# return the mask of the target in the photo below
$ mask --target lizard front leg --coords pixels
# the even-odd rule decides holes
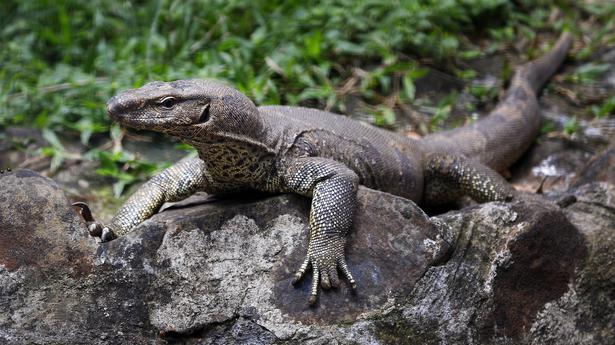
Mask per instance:
[[[100,237],[103,242],[109,241],[130,231],[142,222],[156,213],[165,202],[178,201],[187,197],[197,191],[206,189],[207,184],[205,163],[200,158],[185,158],[160,173],[142,185],[122,206],[107,225],[91,220],[88,225],[90,232],[93,236]]]
[[[296,158],[285,164],[284,177],[285,184],[288,190],[312,198],[309,223],[310,229],[307,257],[293,278],[293,285],[304,276],[307,270],[311,266],[313,274],[312,288],[309,302],[312,306],[316,302],[319,282],[323,288],[337,287],[339,283],[338,272],[338,267],[350,283],[353,289],[356,289],[356,284],[347,266],[344,252],[347,232],[351,227],[356,205],[356,196],[359,178],[355,173],[343,164],[333,160],[315,157]]]

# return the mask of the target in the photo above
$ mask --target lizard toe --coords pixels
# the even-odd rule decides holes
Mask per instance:
[[[336,266],[329,268],[329,277],[332,289],[333,288],[338,288],[340,283]]]
[[[356,291],[357,287],[356,281],[354,279],[346,263],[345,258],[344,259],[343,257],[338,259],[338,264],[343,274],[349,282],[353,291]]]
[[[293,278],[291,283],[294,285],[296,284],[302,279],[306,272],[310,264],[310,260],[308,256],[306,258],[300,267],[295,274]]]
[[[327,269],[324,269],[321,273],[321,285],[323,289],[330,289],[331,287],[331,285],[329,277],[329,273]]]
[[[316,304],[318,292],[318,286],[320,275],[320,271],[318,266],[314,264],[312,264],[313,268],[313,277],[310,296],[309,300],[309,304],[310,306],[314,306]]]
[[[90,236],[95,237],[100,237],[102,234],[102,230],[103,228],[101,224],[97,222],[93,222],[88,225],[88,229]]]
[[[102,243],[103,242],[108,242],[116,238],[118,238],[117,237],[111,229],[107,227],[103,227],[102,232],[100,238]]]
[[[75,207],[80,215],[86,223],[88,231],[90,236],[100,238],[101,242],[108,242],[118,237],[115,234],[110,228],[105,226],[101,223],[95,220],[88,205],[82,202],[76,202],[71,205]]]

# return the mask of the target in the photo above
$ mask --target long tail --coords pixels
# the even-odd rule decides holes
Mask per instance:
[[[540,128],[540,117],[537,99],[537,94],[546,82],[557,70],[565,58],[572,44],[572,36],[567,32],[563,32],[551,51],[539,58],[531,61],[519,67],[515,74],[505,97],[489,115],[471,125],[447,131],[440,132],[426,136],[420,141],[427,151],[453,152],[477,159],[484,164],[496,170],[501,171],[516,161],[529,146],[537,135]]]

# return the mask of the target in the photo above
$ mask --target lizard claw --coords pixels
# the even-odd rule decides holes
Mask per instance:
[[[313,265],[313,277],[311,291],[309,301],[309,305],[311,306],[315,305],[315,304],[317,300],[318,289],[318,285],[320,274],[318,267]]]
[[[103,227],[101,237],[100,235],[101,242],[107,242],[117,238],[117,237],[111,229],[107,227]]]
[[[316,240],[316,245],[313,246],[311,241],[308,251],[308,255],[294,276],[292,283],[293,285],[299,282],[305,274],[308,269],[311,265],[313,277],[309,301],[310,306],[314,306],[317,300],[319,283],[323,289],[337,288],[340,283],[338,273],[338,267],[349,282],[353,291],[356,291],[357,285],[349,270],[344,257],[344,246],[345,240],[342,238],[323,242]],[[320,251],[314,252],[311,248],[321,248]]]
[[[80,215],[85,221],[89,223],[94,221],[91,211],[86,203],[82,202],[76,202],[71,205],[71,206],[76,207]]]
[[[101,237],[102,235],[102,231],[103,229],[101,224],[93,221],[88,225],[88,229],[90,236],[97,237]]]
[[[91,211],[86,203],[80,202],[76,202],[71,205],[76,207],[79,213],[86,223],[90,236],[100,238],[101,242],[107,242],[112,240],[117,237],[114,233],[109,227],[105,226],[101,223],[96,221],[93,217]]]
[[[306,257],[306,258],[302,264],[299,269],[295,274],[293,279],[292,282],[293,285],[297,284],[302,278],[305,274],[307,269],[310,264],[310,260],[309,257]]]

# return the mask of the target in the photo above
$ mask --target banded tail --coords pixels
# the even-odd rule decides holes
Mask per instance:
[[[516,161],[527,149],[538,134],[540,127],[540,116],[537,95],[546,82],[557,70],[564,60],[572,44],[572,36],[567,32],[563,32],[551,51],[539,58],[531,61],[519,67],[516,71],[505,97],[490,114],[471,125],[447,131],[440,132],[428,135],[421,140],[427,151],[454,152],[477,160],[497,171],[502,171]]]

